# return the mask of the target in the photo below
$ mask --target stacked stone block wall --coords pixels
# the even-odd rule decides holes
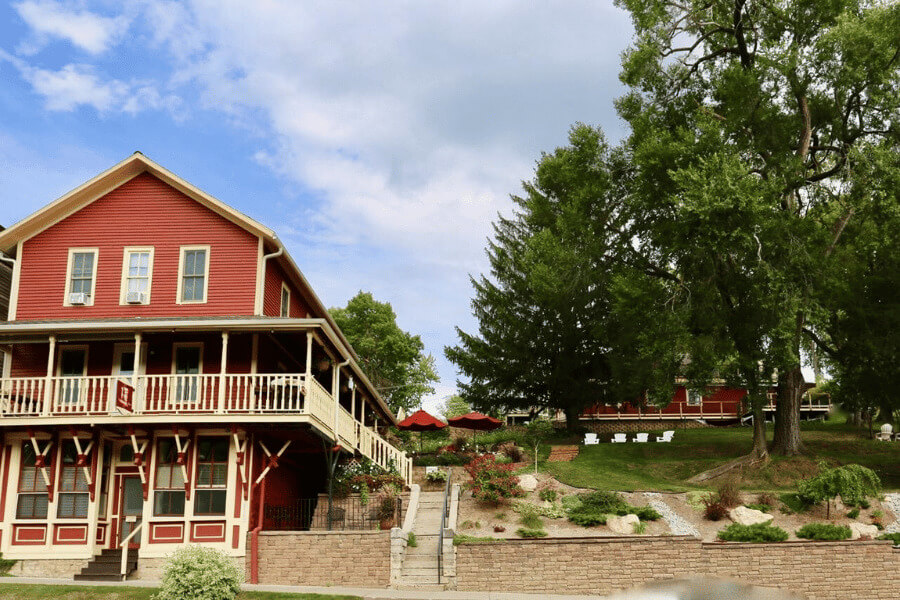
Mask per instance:
[[[349,586],[379,588],[386,588],[390,585],[391,573],[391,531],[360,531],[356,532],[260,532],[259,537],[259,584],[318,586]],[[248,553],[246,566],[249,580],[250,557]]]
[[[28,559],[26,560],[18,560],[12,567],[9,572],[12,575],[22,577],[59,578],[70,578],[81,571],[90,562],[86,559]]]
[[[629,537],[625,538],[604,538],[517,540],[486,544],[463,544],[457,547],[456,581],[458,590],[607,595],[658,580],[706,576],[734,579],[759,586],[787,590],[812,600],[845,600],[849,598],[864,598],[868,600],[895,599],[900,585],[900,551],[883,541],[821,542],[788,542],[773,544],[704,543],[692,538],[676,537],[664,538]]]

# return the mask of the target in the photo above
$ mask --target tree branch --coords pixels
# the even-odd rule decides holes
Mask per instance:
[[[837,350],[830,346],[820,338],[811,330],[803,326],[802,331],[811,337],[817,346],[823,350],[828,354],[834,357],[838,354]]]
[[[852,207],[847,210],[844,216],[839,219],[835,224],[833,232],[833,238],[831,243],[826,250],[825,255],[827,257],[831,255],[836,246],[840,237],[848,222],[854,213],[854,208]]]

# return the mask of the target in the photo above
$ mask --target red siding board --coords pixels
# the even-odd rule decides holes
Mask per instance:
[[[17,320],[120,318],[132,317],[253,315],[258,251],[258,238],[145,172],[25,242],[21,259]],[[176,300],[180,245],[211,245],[208,303],[177,305]],[[150,305],[120,306],[123,249],[127,246],[155,246]],[[63,307],[69,247],[94,247],[99,248],[98,269],[93,306]]]
[[[273,259],[267,262],[263,303],[263,315],[277,317],[281,316],[281,298],[282,282],[287,281],[284,271]],[[288,287],[290,291],[290,303],[289,318],[306,318],[310,313],[310,309],[302,300],[296,288],[288,281]]]

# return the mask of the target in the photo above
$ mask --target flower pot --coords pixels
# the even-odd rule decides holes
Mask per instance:
[[[393,526],[394,523],[393,518],[388,518],[386,519],[382,519],[380,522],[380,529],[383,530],[390,530]]]

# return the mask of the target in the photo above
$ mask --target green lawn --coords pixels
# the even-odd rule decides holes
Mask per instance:
[[[10,583],[3,581],[0,585],[0,600],[19,600],[42,599],[67,600],[149,600],[158,589],[118,586],[43,585]],[[237,596],[237,600],[362,600],[358,597],[314,594],[301,594],[266,592],[243,592]]]
[[[692,476],[744,455],[750,450],[753,431],[749,426],[676,430],[673,443],[621,444],[603,443],[591,446],[582,446],[579,456],[569,463],[545,463],[542,467],[562,482],[577,487],[628,491],[634,490],[683,491],[700,488],[686,482]],[[864,439],[855,428],[845,424],[841,418],[837,417],[830,421],[802,424],[802,436],[808,455],[791,458],[774,458],[764,467],[743,472],[743,486],[747,489],[793,489],[797,480],[815,474],[818,462],[825,461],[832,465],[856,463],[872,468],[880,477],[887,490],[900,489],[900,443],[888,443]],[[770,426],[767,437],[771,440],[772,431]]]

